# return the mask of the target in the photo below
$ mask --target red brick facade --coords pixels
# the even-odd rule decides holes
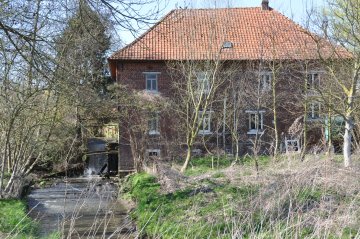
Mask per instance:
[[[251,111],[261,111],[263,124],[260,153],[270,153],[274,143],[273,102],[272,91],[255,94],[261,71],[274,71],[270,69],[271,63],[281,66],[282,70],[276,73],[276,106],[278,117],[278,130],[280,141],[284,141],[290,127],[296,119],[304,115],[304,96],[306,73],[317,68],[309,67],[308,63],[316,62],[319,57],[318,44],[309,32],[271,8],[260,8],[208,9],[186,9],[172,11],[140,37],[132,43],[116,52],[109,59],[109,63],[112,77],[116,79],[118,83],[126,85],[129,89],[141,91],[146,89],[146,73],[157,73],[157,93],[165,98],[172,99],[174,92],[172,88],[174,81],[167,66],[167,62],[193,61],[197,62],[212,61],[220,61],[226,65],[236,63],[237,75],[231,80],[240,82],[244,85],[239,90],[244,98],[241,103],[242,107],[236,116],[239,120],[240,154],[250,153],[254,137],[249,130],[251,126]],[[160,135],[148,135],[145,145],[148,149],[160,149],[162,158],[172,158],[180,155],[184,144],[183,140],[178,140],[179,132],[175,130],[177,116],[172,114],[160,117]],[[129,126],[120,121],[120,170],[128,170],[134,165],[129,140],[129,136],[124,133]],[[225,137],[214,133],[206,137],[207,148],[211,150],[215,144],[226,151],[234,145],[227,131],[225,126]],[[327,42],[321,42],[322,47],[320,54],[324,57],[331,55],[336,51],[337,55],[348,54],[340,49],[332,46]],[[223,111],[221,100],[213,105],[214,115],[217,122],[211,122],[221,127],[221,120],[218,112]]]

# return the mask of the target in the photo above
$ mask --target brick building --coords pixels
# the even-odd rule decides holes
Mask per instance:
[[[263,0],[260,7],[246,8],[200,9],[180,9],[172,11],[132,43],[116,52],[108,59],[112,76],[119,83],[136,90],[171,98],[173,93],[171,86],[174,79],[172,74],[169,70],[169,63],[189,61],[197,62],[214,61],[222,62],[225,67],[236,69],[237,72],[233,78],[235,82],[241,79],[248,82],[241,91],[248,92],[246,103],[238,114],[239,154],[249,153],[255,137],[261,136],[262,143],[260,153],[270,153],[274,138],[274,106],[278,113],[277,132],[280,146],[291,146],[296,150],[301,148],[301,136],[294,138],[286,138],[289,131],[296,131],[293,126],[295,121],[305,115],[313,124],[320,115],[320,104],[310,99],[304,110],[304,88],[310,91],[320,82],[324,74],[318,63],[319,53],[328,56],[334,53],[330,44],[315,36],[280,13],[270,7],[268,1]],[[169,156],[161,142],[155,140],[164,134],[173,134],[169,128],[171,119],[157,116],[149,118],[148,131],[150,142],[146,151],[147,156]],[[205,141],[210,144],[217,140],[217,146],[233,153],[234,143],[225,131],[225,127],[216,129],[209,114],[202,119],[204,123],[199,133],[213,139]],[[129,127],[120,122],[119,153],[120,162],[119,167],[121,171],[131,170],[134,166],[128,136],[122,127]],[[276,91],[279,95],[280,102],[272,105],[272,87],[276,87]],[[251,99],[251,87],[257,87],[259,96]],[[198,81],[207,77],[198,69],[196,76]],[[260,95],[263,105],[253,107]],[[214,107],[214,116],[217,110],[222,110],[221,107]],[[320,137],[313,137],[309,140],[317,141]],[[276,76],[276,84],[271,84]],[[151,142],[157,142],[152,147]],[[286,145],[285,139],[289,139]]]

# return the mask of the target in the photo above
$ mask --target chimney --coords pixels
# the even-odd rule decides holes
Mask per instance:
[[[270,10],[269,4],[269,0],[262,0],[262,10],[268,10],[266,11]]]

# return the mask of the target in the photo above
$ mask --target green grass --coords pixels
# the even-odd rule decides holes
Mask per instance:
[[[138,231],[151,238],[246,238],[353,238],[360,235],[358,228],[360,221],[355,220],[350,223],[339,223],[330,228],[319,228],[323,221],[340,217],[348,214],[350,208],[357,210],[358,194],[349,194],[338,187],[324,184],[324,178],[318,177],[314,174],[309,174],[308,167],[304,164],[299,165],[298,174],[294,174],[294,170],[284,172],[280,162],[275,166],[276,162],[265,156],[258,157],[259,163],[262,168],[259,178],[253,174],[249,175],[243,174],[235,179],[240,181],[229,180],[231,175],[217,170],[228,167],[233,162],[231,158],[222,158],[217,165],[216,158],[206,157],[193,159],[185,175],[197,175],[202,173],[213,172],[211,178],[196,180],[185,189],[171,193],[162,193],[160,186],[155,177],[145,173],[132,175],[127,182],[127,195],[137,202],[137,207],[131,214],[137,224]],[[243,172],[254,166],[254,158],[241,158],[242,166],[237,168]],[[271,169],[267,175],[266,168]],[[234,237],[235,232],[241,233]]]
[[[204,173],[210,172],[226,168],[230,166],[234,163],[238,164],[242,164],[246,166],[255,166],[255,161],[253,157],[247,156],[239,159],[238,162],[235,162],[235,158],[231,157],[227,157],[221,156],[223,157],[218,158],[214,156],[206,156],[204,157],[196,157],[191,160],[187,169],[185,173],[186,176],[195,176],[200,175]],[[268,165],[271,161],[271,156],[258,156],[258,162],[260,166],[264,166]],[[180,164],[183,162],[177,162]]]
[[[37,224],[30,218],[26,214],[26,205],[24,201],[18,200],[0,200],[0,232],[13,235],[19,235],[15,238],[34,238],[37,228]]]
[[[185,173],[186,176],[194,176],[224,168],[228,167],[232,164],[234,159],[231,157],[224,157],[218,158],[214,156],[208,156],[204,157],[201,157],[193,158],[190,162],[188,167]]]
[[[156,181],[156,178],[147,174],[141,173],[132,176],[127,183],[131,185],[128,192],[137,203],[137,208],[132,214],[136,221],[139,229],[143,231],[147,236],[154,237],[160,236],[163,238],[219,238],[220,233],[222,238],[229,238],[230,232],[227,221],[237,213],[233,209],[233,203],[248,203],[250,198],[258,193],[258,188],[251,186],[236,187],[212,184],[206,181],[206,185],[212,185],[205,192],[200,189],[189,188],[187,189],[168,194],[160,194],[159,189],[159,185]]]

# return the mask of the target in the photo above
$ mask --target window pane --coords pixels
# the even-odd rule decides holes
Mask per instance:
[[[151,74],[148,73],[145,75],[146,79],[146,90],[151,91],[157,91],[157,74]]]
[[[257,129],[256,124],[256,114],[250,114],[250,130],[255,130]]]
[[[150,90],[157,91],[157,79],[153,79],[155,80],[152,80],[152,89]]]
[[[203,133],[206,132],[210,132],[211,128],[211,117],[210,113],[204,113],[204,115],[201,114],[203,113],[200,113],[199,116],[199,130],[203,132]],[[201,119],[201,118],[203,115],[203,119]]]
[[[208,131],[210,130],[210,119],[208,118],[204,118],[203,130]]]
[[[159,132],[159,116],[157,114],[153,114],[149,116],[152,118],[149,118],[148,123],[148,129],[150,133],[155,133]]]
[[[263,128],[262,119],[263,121],[263,115],[262,113],[256,114],[258,113],[250,113],[249,116],[249,130],[254,130],[252,131],[258,130],[262,130]]]
[[[208,93],[210,89],[209,77],[207,73],[205,72],[200,72],[196,74],[198,87],[199,91],[203,93]]]
[[[313,106],[313,117],[315,118],[319,118],[320,116],[320,104],[318,103],[314,103]]]
[[[271,88],[271,77],[270,73],[266,73],[262,74],[260,81],[260,90],[264,91],[266,90],[270,90]]]
[[[319,74],[315,73],[317,74],[313,74],[313,88],[318,88],[320,84],[320,79]]]
[[[313,75],[312,74],[308,74],[307,79],[307,89],[312,89],[312,88],[313,82],[312,84],[313,80]]]
[[[151,80],[148,80],[147,78],[146,84],[146,88],[147,90],[151,90]]]

